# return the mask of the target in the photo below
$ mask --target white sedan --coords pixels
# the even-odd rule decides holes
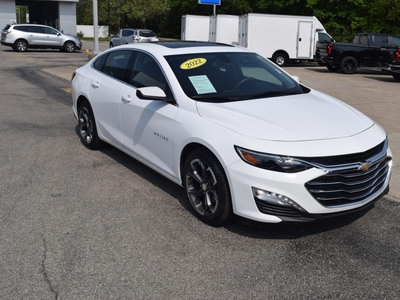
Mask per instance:
[[[82,142],[89,149],[97,149],[107,143],[130,155],[184,188],[195,215],[207,224],[217,225],[227,221],[235,215],[262,222],[309,221],[350,213],[367,208],[389,191],[392,157],[385,131],[372,120],[345,103],[303,85],[273,63],[253,52],[233,46],[200,42],[170,42],[136,43],[110,49],[100,54],[75,72],[72,81],[73,111],[79,123],[79,131]]]

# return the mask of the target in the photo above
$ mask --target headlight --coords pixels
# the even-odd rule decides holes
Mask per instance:
[[[269,154],[264,153],[256,152],[235,146],[235,149],[243,161],[249,164],[254,166],[272,171],[282,172],[289,173],[294,173],[304,171],[313,167],[313,166],[306,162],[296,158],[285,156]]]

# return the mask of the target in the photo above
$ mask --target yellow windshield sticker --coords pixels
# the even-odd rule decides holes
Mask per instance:
[[[180,65],[180,67],[181,69],[186,70],[196,68],[201,66],[205,64],[208,61],[204,58],[196,58],[188,60],[184,62]]]

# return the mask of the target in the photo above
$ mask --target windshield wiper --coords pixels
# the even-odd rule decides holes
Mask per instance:
[[[256,99],[261,98],[268,97],[279,96],[292,95],[301,94],[301,92],[297,92],[279,91],[268,91],[266,92],[255,94],[240,98],[242,100]]]
[[[209,102],[217,101],[220,102],[236,101],[241,100],[241,99],[237,97],[233,97],[215,96],[208,96],[197,95],[190,97],[195,100],[203,100]]]

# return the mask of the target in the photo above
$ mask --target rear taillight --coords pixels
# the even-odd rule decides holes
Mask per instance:
[[[396,62],[400,62],[400,47],[399,47],[396,52],[395,56],[395,60]]]
[[[76,76],[76,72],[74,71],[72,74],[71,82],[72,80],[73,82],[74,77]]]
[[[327,54],[332,54],[332,51],[333,43],[328,43],[327,48]]]

